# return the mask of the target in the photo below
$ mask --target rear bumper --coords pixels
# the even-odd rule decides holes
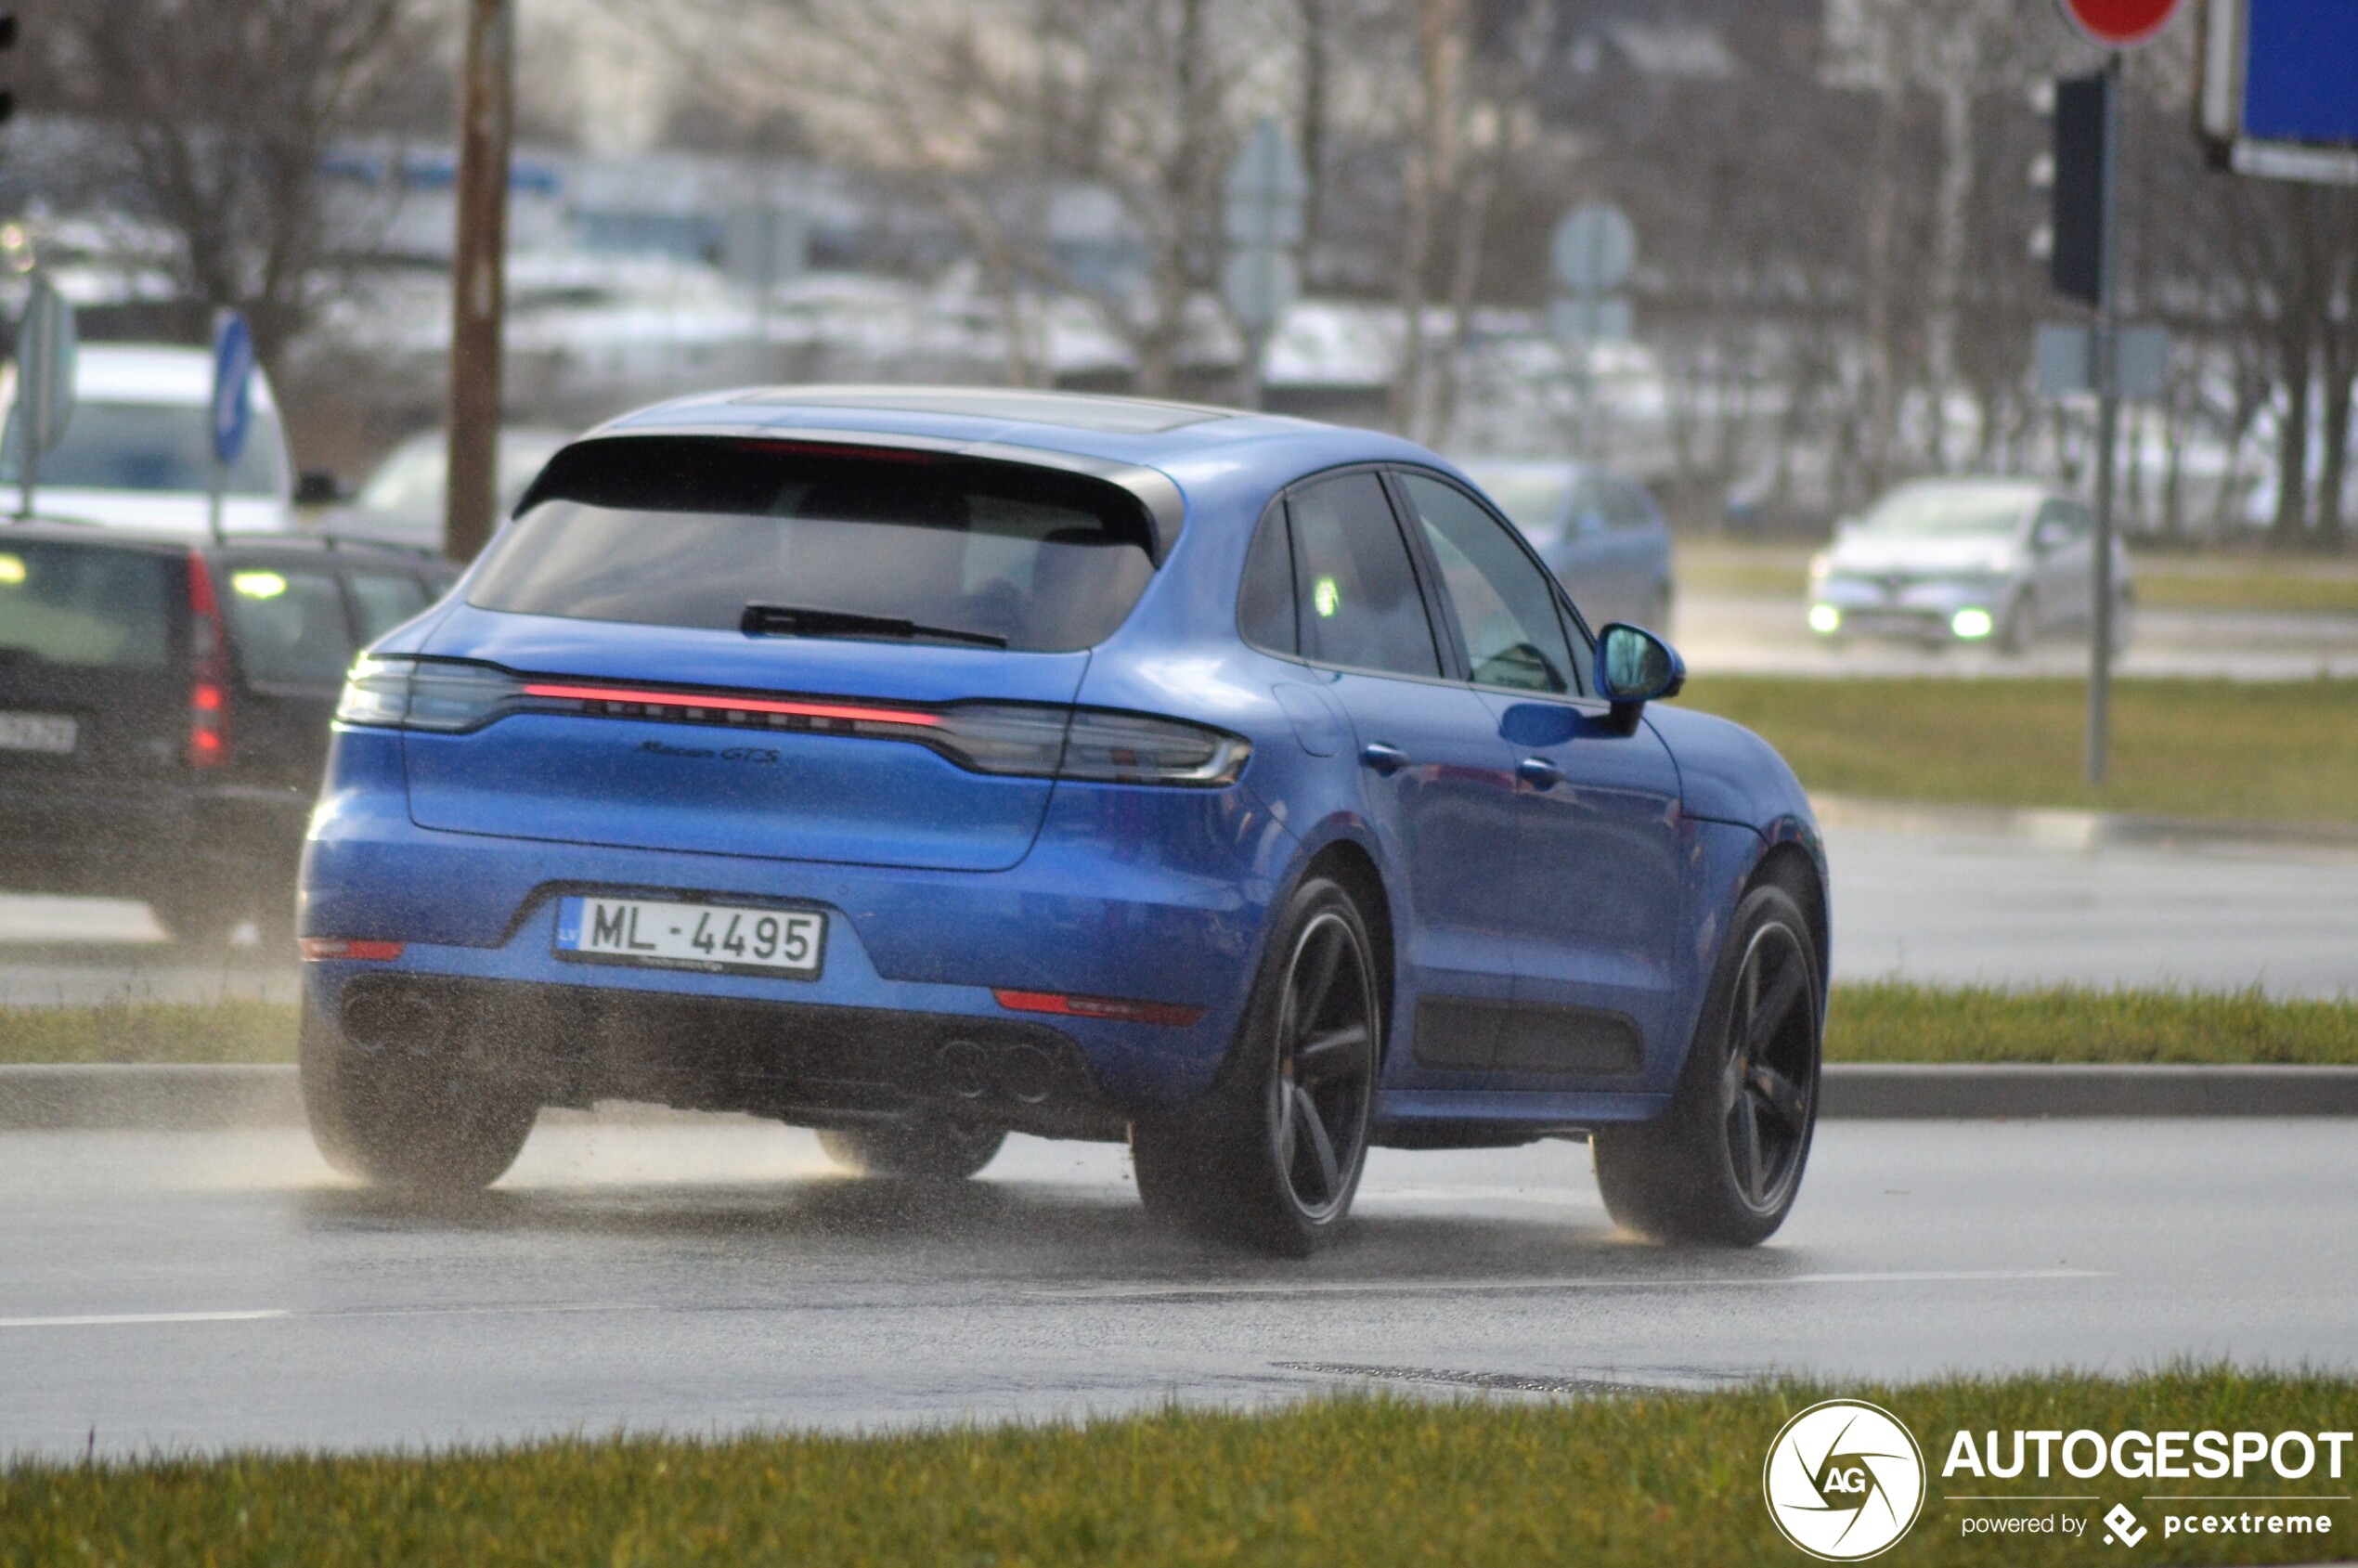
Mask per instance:
[[[1031,1022],[938,1013],[470,978],[426,973],[359,973],[337,986],[335,1021],[343,1038],[366,1049],[463,1053],[477,1068],[521,1085],[542,1103],[585,1107],[603,1098],[652,1101],[687,1109],[745,1111],[812,1126],[839,1126],[926,1114],[962,1118],[1049,1136],[1119,1139],[1126,1120],[1108,1103],[1079,1044],[1062,1031]]]
[[[307,965],[306,994],[321,1017],[343,1018],[346,987],[372,976],[533,989],[541,1016],[577,1019],[610,1010],[667,1044],[654,1055],[686,1060],[700,1030],[739,1040],[733,1059],[756,1061],[748,1079],[778,1077],[806,1040],[840,1052],[853,1040],[914,1039],[890,1070],[922,1077],[951,1039],[1066,1041],[1087,1071],[1091,1103],[1128,1112],[1183,1103],[1206,1089],[1235,1033],[1274,895],[1299,846],[1249,793],[1059,785],[1031,853],[1007,872],[939,872],[533,841],[420,828],[410,821],[392,736],[343,733],[304,850],[300,930],[306,935],[405,942],[395,964],[327,961]],[[558,900],[585,889],[645,897],[790,902],[828,915],[825,968],[817,979],[584,963],[553,951]],[[1059,1016],[1053,1030],[996,1002],[998,988],[1171,1004],[1204,1009],[1196,1024],[1173,1027]],[[763,1085],[745,1082],[738,1108],[756,1108]],[[721,1014],[757,1023],[712,1025]]]

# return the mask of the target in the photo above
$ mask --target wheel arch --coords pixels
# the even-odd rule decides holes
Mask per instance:
[[[1385,1014],[1383,1034],[1385,1052],[1388,1056],[1394,1031],[1392,1026],[1397,979],[1396,940],[1391,900],[1380,871],[1372,854],[1357,840],[1342,836],[1325,845],[1308,859],[1290,885],[1288,892],[1315,876],[1325,876],[1338,883],[1352,896],[1368,927],[1378,970],[1378,1001]]]
[[[1775,886],[1792,897],[1803,911],[1817,956],[1822,1011],[1830,986],[1831,958],[1830,912],[1827,892],[1817,863],[1800,843],[1789,840],[1770,846],[1755,866],[1743,888],[1744,895],[1762,886]]]

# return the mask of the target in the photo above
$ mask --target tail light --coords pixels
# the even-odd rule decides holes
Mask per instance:
[[[208,565],[201,554],[192,551],[188,556],[188,583],[191,629],[191,676],[186,760],[192,768],[208,769],[225,766],[230,758],[229,698],[230,686],[227,641],[219,603]]]
[[[788,697],[657,689],[517,676],[493,667],[455,662],[363,657],[353,667],[335,716],[343,724],[449,732],[473,731],[512,714],[536,712],[907,742],[926,746],[960,767],[979,773],[1091,782],[1215,787],[1235,782],[1250,753],[1244,738],[1186,721],[1112,711],[1046,705],[973,702],[922,707],[829,697]]]

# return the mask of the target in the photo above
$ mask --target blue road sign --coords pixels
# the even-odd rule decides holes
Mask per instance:
[[[252,334],[240,315],[225,311],[216,319],[214,346],[214,382],[211,404],[211,426],[215,457],[224,467],[235,464],[244,449],[251,427],[252,380],[255,363]]]
[[[2204,25],[2200,113],[2203,132],[2229,166],[2247,174],[2335,183],[2358,183],[2358,4],[2351,0],[2210,0]]]

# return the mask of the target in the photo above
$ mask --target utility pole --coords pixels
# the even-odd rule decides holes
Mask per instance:
[[[496,524],[498,437],[500,423],[505,238],[513,117],[514,0],[468,0],[457,192],[447,437],[447,478],[445,550],[456,561],[471,561],[486,543]]]

